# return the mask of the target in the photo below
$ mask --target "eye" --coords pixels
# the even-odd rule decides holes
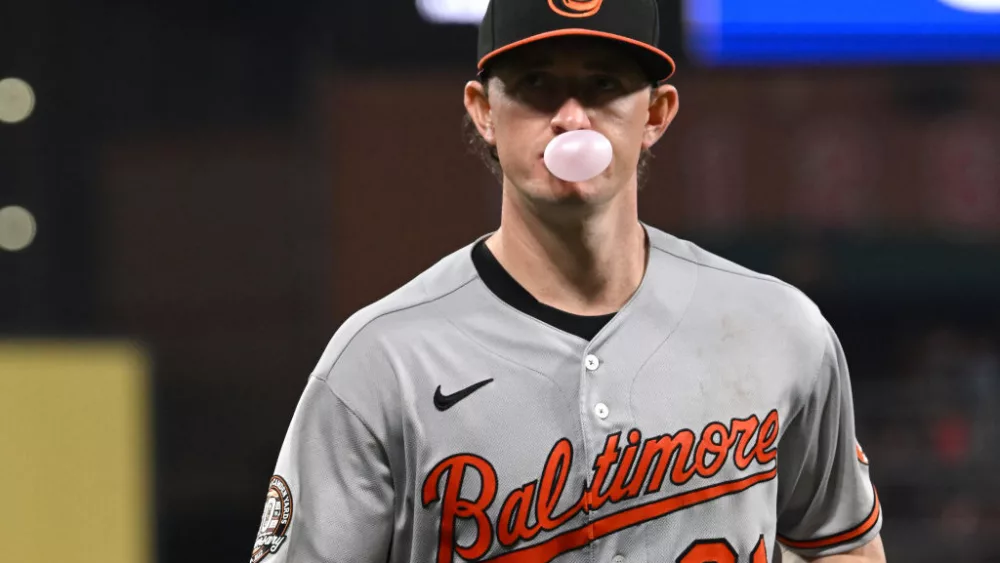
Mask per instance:
[[[519,88],[534,89],[542,89],[550,83],[550,79],[545,73],[539,72],[527,72],[521,79],[518,84]]]
[[[622,81],[617,77],[609,75],[599,75],[592,78],[591,82],[594,89],[601,92],[612,92],[622,90]]]

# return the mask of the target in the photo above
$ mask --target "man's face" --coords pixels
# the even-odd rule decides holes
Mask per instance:
[[[520,193],[537,204],[582,204],[593,206],[609,201],[624,190],[635,189],[637,166],[641,152],[658,140],[676,109],[676,91],[668,85],[654,90],[636,62],[611,42],[594,38],[569,37],[548,40],[518,48],[497,61],[491,69],[486,110],[483,115],[485,138],[496,146],[507,182]],[[613,148],[612,164],[599,177],[580,183],[565,182],[553,176],[544,165],[543,154],[549,142],[560,133],[580,129],[593,129],[609,139]]]

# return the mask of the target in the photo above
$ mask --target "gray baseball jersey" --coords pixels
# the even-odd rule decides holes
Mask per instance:
[[[618,314],[589,342],[530,317],[497,298],[478,276],[467,247],[447,257],[391,295],[355,314],[338,330],[308,381],[279,455],[252,561],[275,563],[446,563],[457,562],[762,563],[778,559],[776,540],[809,558],[838,553],[863,545],[878,534],[882,518],[865,457],[856,439],[848,370],[838,339],[816,306],[792,286],[736,265],[646,225],[650,245],[648,266],[640,288]]]

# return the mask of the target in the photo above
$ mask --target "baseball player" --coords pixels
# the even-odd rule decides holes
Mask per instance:
[[[638,169],[644,154],[664,134],[678,109],[678,92],[664,81],[675,71],[672,59],[657,47],[659,25],[656,0],[492,0],[480,29],[478,77],[463,89],[467,114],[503,170],[502,213],[500,228],[446,257],[402,288],[352,316],[336,333],[309,379],[281,449],[252,557],[252,563],[540,563],[762,563],[780,560],[782,547],[807,560],[829,562],[884,562],[879,532],[883,518],[864,453],[857,444],[848,369],[837,337],[815,305],[796,289],[772,277],[752,272],[637,220]],[[594,179],[576,183],[556,179],[545,166],[542,153],[553,137],[583,128],[598,131],[613,145],[613,163]]]

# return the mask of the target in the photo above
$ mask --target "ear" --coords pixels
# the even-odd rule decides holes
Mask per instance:
[[[468,114],[478,131],[485,141],[491,145],[495,145],[495,136],[490,105],[487,90],[484,84],[478,81],[471,81],[466,84],[464,91],[464,104]]]
[[[679,97],[675,86],[664,84],[653,89],[649,107],[649,114],[644,133],[643,148],[648,149],[655,145],[663,135],[676,115],[679,108]]]

